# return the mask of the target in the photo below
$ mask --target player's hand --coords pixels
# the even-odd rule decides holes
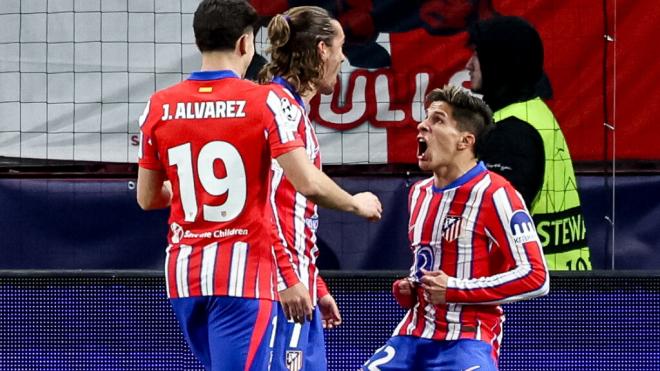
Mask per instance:
[[[328,294],[318,300],[318,304],[322,319],[323,328],[331,329],[340,325],[342,322],[341,316],[337,305],[332,295]]]
[[[414,306],[416,299],[413,283],[408,278],[404,278],[398,280],[393,283],[392,290],[393,295],[400,306],[406,309],[410,309]]]
[[[288,320],[292,320],[298,323],[304,323],[306,319],[311,321],[312,317],[313,309],[309,292],[303,283],[299,283],[279,292],[280,300],[285,316]]]
[[[172,186],[170,181],[169,180],[165,180],[163,183],[163,190],[167,195],[168,193],[169,203],[167,204],[171,204],[172,199],[173,195]]]
[[[435,305],[446,303],[446,296],[448,277],[449,276],[442,271],[431,271],[421,270],[424,274],[421,279],[422,287],[425,292],[424,294],[426,299],[431,303]]]
[[[362,192],[352,196],[357,208],[355,214],[359,216],[363,217],[371,221],[377,221],[381,219],[382,210],[382,206],[377,196],[370,192]]]

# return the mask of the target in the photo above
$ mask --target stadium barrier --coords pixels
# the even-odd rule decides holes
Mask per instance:
[[[135,179],[0,178],[0,233],[3,252],[0,269],[160,270],[164,265],[168,210],[145,212],[136,205]],[[617,177],[617,200],[614,206],[603,176],[578,176],[593,269],[644,270],[660,270],[660,241],[657,237],[657,216],[660,211],[660,175]],[[375,224],[352,215],[320,208],[319,215],[318,243],[321,257],[318,263],[322,270],[407,270],[412,262],[407,240],[407,198],[410,187],[420,176],[389,175],[391,176],[333,177],[339,184],[351,193],[370,190],[380,198],[384,208],[382,220]],[[616,236],[612,235],[612,222],[616,222]],[[616,205],[616,218],[611,217],[611,209]]]
[[[2,270],[0,274],[0,370],[201,370],[200,366],[188,350],[165,295],[163,273],[158,271],[16,271]],[[506,317],[500,365],[502,370],[660,370],[660,272],[624,271],[609,272],[595,271],[590,273],[551,273],[551,293],[544,298],[504,305]],[[337,371],[355,370],[388,339],[404,312],[394,301],[390,293],[392,280],[406,272],[348,272],[328,271],[323,274],[341,310],[344,323],[339,328],[326,332],[329,369]]]

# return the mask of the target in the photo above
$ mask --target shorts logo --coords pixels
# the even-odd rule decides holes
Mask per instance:
[[[184,235],[184,231],[182,227],[176,223],[175,222],[171,224],[170,228],[172,232],[172,242],[175,243],[179,243],[183,237]]]
[[[289,371],[301,371],[303,364],[303,358],[302,351],[297,350],[293,351],[286,351],[286,366]]]

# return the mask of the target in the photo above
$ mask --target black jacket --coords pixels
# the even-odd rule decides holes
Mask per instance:
[[[484,100],[494,112],[514,103],[526,101],[537,97],[548,98],[552,95],[551,87],[543,71],[543,46],[539,35],[531,25],[519,17],[499,16],[475,23],[469,30],[470,42],[475,48],[479,60],[482,77],[482,87],[475,92],[482,94]],[[497,123],[480,143],[478,149],[479,156],[489,168],[507,178],[522,195],[529,207],[543,185],[545,159],[543,142],[539,132],[528,123],[514,117],[509,117]]]

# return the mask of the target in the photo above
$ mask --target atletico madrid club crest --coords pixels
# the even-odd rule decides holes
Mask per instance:
[[[451,242],[457,239],[460,234],[461,229],[462,225],[462,217],[458,216],[447,216],[443,222],[442,232],[442,236],[445,241]]]
[[[302,351],[298,350],[292,351],[286,351],[286,366],[289,371],[301,371],[303,364],[303,356]]]

